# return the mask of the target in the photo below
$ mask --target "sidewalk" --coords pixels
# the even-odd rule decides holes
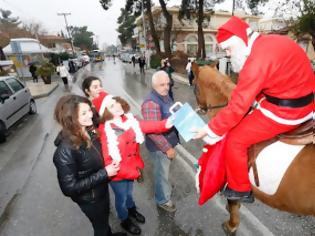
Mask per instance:
[[[37,83],[33,83],[32,81],[26,81],[26,86],[29,88],[30,92],[34,99],[41,98],[47,96],[48,96],[59,86],[58,82],[51,82],[51,84],[43,84],[45,83],[41,81]]]

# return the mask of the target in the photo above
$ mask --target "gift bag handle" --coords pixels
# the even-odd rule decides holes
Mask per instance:
[[[180,102],[175,102],[169,109],[170,113],[172,114],[176,113],[173,111],[175,107],[180,106],[181,107],[184,105]]]

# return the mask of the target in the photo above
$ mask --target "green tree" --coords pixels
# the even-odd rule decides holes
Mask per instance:
[[[9,27],[17,27],[21,22],[19,21],[19,17],[13,17],[11,16],[12,12],[9,10],[0,9],[1,16],[0,17],[0,23],[1,25],[5,25]]]
[[[84,50],[88,50],[88,51],[92,50],[93,46],[93,37],[94,33],[87,30],[87,26],[80,27],[76,27],[70,26],[70,32],[72,36],[73,40],[73,44],[78,47],[79,47]]]
[[[118,29],[116,30],[119,32],[119,36],[118,36],[123,46],[129,43],[134,47],[134,40],[132,39],[133,33],[134,30],[136,26],[135,23],[135,19],[140,15],[140,11],[135,11],[132,6],[134,1],[132,0],[127,0],[126,3],[125,8],[121,8],[121,13],[117,21],[119,25]]]
[[[306,34],[310,34],[312,38],[312,45],[315,50],[315,4],[314,0],[293,0],[289,1],[283,0],[279,0],[275,3],[268,0],[247,0],[248,6],[252,9],[258,8],[261,5],[272,5],[274,8],[274,15],[278,17],[282,17],[289,20],[291,22],[289,27],[296,36],[298,37],[302,36]]]
[[[171,33],[173,21],[172,16],[167,9],[167,4],[168,0],[159,0],[160,5],[162,10],[162,13],[166,21],[166,23],[164,29],[164,47],[166,55],[170,56],[171,54]]]
[[[108,10],[112,4],[111,1],[112,0],[99,0],[100,3],[104,10]]]
[[[205,44],[203,29],[203,23],[206,22],[210,22],[211,18],[210,16],[214,13],[213,9],[216,3],[220,3],[224,0],[182,0],[180,9],[179,14],[179,19],[182,20],[183,18],[190,19],[196,19],[198,27],[198,45],[197,58],[205,59],[206,55]],[[205,15],[205,10],[208,14]]]
[[[292,29],[296,36],[301,36],[307,33],[311,35],[312,39],[312,45],[315,50],[315,6],[314,1],[310,0],[303,0],[303,6],[301,9],[301,14],[294,22],[293,20]]]

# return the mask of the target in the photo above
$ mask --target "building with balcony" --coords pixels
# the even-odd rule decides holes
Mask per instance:
[[[198,46],[198,36],[196,19],[192,18],[191,20],[184,19],[179,21],[178,17],[179,11],[179,7],[170,7],[167,11],[172,15],[173,21],[171,36],[171,45],[173,51],[182,51],[191,57],[196,57]],[[215,37],[218,27],[226,22],[231,16],[231,12],[219,11],[214,12],[205,12],[205,15],[211,20],[206,20],[203,24],[203,28],[206,50],[206,55],[210,58],[220,53]],[[166,22],[160,7],[151,8],[157,33],[160,37],[160,43],[161,51],[164,51],[164,43],[163,39],[164,29]],[[143,21],[141,16],[136,19],[136,27],[134,32],[134,36],[140,48],[144,48],[145,43],[144,38]],[[260,17],[247,15],[243,12],[235,12],[235,14],[250,24],[253,28],[257,27]],[[149,30],[149,24],[146,18],[145,22],[147,49],[154,50],[154,45],[152,37]]]
[[[179,7],[174,6],[167,9],[172,16],[173,22],[171,36],[171,42],[172,50],[185,52],[190,57],[196,57],[198,46],[198,36],[196,19],[178,21]],[[290,33],[287,22],[282,19],[277,18],[269,19],[263,19],[262,17],[258,16],[249,15],[244,12],[235,11],[235,15],[241,18],[249,24],[253,30],[266,34],[274,33],[279,34],[288,35],[297,41],[306,52],[308,56],[311,60],[315,60],[315,53],[311,43],[311,38],[308,34],[301,38],[297,39]],[[217,45],[216,38],[217,29],[231,17],[231,12],[223,11],[216,11],[214,12],[205,12],[205,16],[211,20],[206,20],[203,24],[204,39],[205,39],[206,54],[208,58],[216,58],[224,56],[224,54]],[[147,19],[145,19],[146,36],[144,38],[143,21],[141,16],[136,19],[136,26],[133,37],[136,41],[138,46],[144,50],[145,40],[146,37],[147,49],[154,51],[154,43],[149,29],[149,23]],[[160,6],[156,6],[152,8],[152,12],[155,26],[158,35],[159,35],[161,51],[164,51],[164,43],[163,39],[164,29],[166,22]]]

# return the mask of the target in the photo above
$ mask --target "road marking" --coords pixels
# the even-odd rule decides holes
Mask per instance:
[[[244,216],[248,222],[252,225],[252,227],[261,233],[261,235],[268,236],[272,236],[274,235],[252,212],[248,210],[244,204],[243,203],[240,209],[240,214]],[[189,164],[181,158],[178,158],[181,162],[192,178],[195,179],[195,175],[196,171],[195,172],[194,164],[197,163],[197,159],[181,145],[177,145],[177,147],[176,148],[181,155],[184,159],[188,160]],[[131,103],[136,107],[138,111],[136,112],[140,112],[141,108],[140,104],[139,104],[123,89],[122,89],[124,94]],[[239,230],[237,231],[242,233],[242,235],[248,236],[252,235],[248,227],[247,228],[244,224],[240,224]],[[226,211],[225,206],[220,200],[219,196],[215,196],[212,200],[218,207],[224,211]]]

